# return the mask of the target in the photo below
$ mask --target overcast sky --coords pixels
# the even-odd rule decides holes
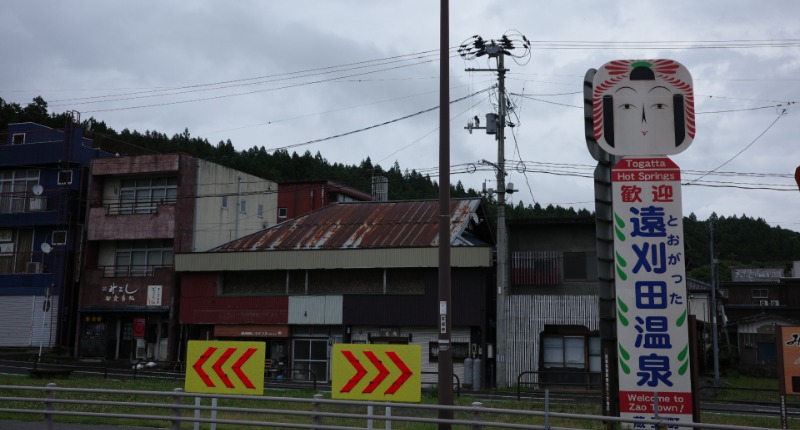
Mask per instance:
[[[415,169],[438,178],[439,42],[439,2],[434,0],[151,1],[119,2],[75,0],[69,2],[5,1],[0,4],[0,98],[25,105],[40,94],[49,104],[50,112],[79,111],[83,120],[93,116],[117,130],[155,130],[171,136],[187,128],[192,136],[207,138],[213,144],[229,138],[237,149],[290,147],[289,151],[319,153],[330,162],[358,164],[367,157],[387,170],[397,161],[403,169]],[[705,220],[710,214],[761,217],[772,225],[800,231],[800,194],[793,177],[800,160],[800,105],[800,7],[799,1],[685,0],[655,1],[534,0],[450,1],[450,100],[464,99],[450,106],[452,181],[477,189],[495,186],[494,172],[479,160],[497,161],[496,141],[479,129],[470,134],[464,129],[469,119],[496,110],[495,73],[464,71],[498,66],[484,58],[465,62],[454,49],[475,34],[493,40],[505,34],[524,34],[532,43],[530,55],[518,63],[507,57],[507,91],[513,104],[513,133],[507,133],[506,154],[510,180],[518,190],[509,200],[594,209],[592,173],[595,163],[585,147],[581,86],[586,72],[614,59],[669,58],[681,62],[693,76],[698,129],[692,147],[671,158],[684,170],[683,210]]]

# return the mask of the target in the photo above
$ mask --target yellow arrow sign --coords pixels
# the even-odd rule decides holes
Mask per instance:
[[[333,348],[332,369],[332,398],[337,399],[373,400],[404,402],[419,402],[421,397],[421,347],[417,345],[393,345],[335,344]]]
[[[214,341],[189,341],[187,351],[187,367],[185,382],[185,391],[198,393],[263,395],[264,390],[264,371],[266,346],[264,342]]]

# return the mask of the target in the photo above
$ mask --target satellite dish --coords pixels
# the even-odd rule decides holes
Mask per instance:
[[[40,245],[40,247],[42,252],[46,254],[49,254],[52,250],[52,246],[49,244],[45,242]]]
[[[41,195],[43,192],[43,187],[39,184],[37,184],[32,187],[32,191],[34,194],[35,195]]]

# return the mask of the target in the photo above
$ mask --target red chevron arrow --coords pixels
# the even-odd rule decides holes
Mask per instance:
[[[206,361],[216,352],[217,348],[213,347],[209,347],[197,360],[192,366],[198,375],[203,381],[207,387],[215,387],[215,385],[208,375],[202,368]]]
[[[253,389],[257,388],[255,386],[241,369],[241,368],[257,350],[256,348],[249,348],[236,362],[232,367],[232,369],[234,372],[247,388]]]
[[[356,369],[356,373],[341,390],[342,393],[346,393],[351,391],[357,384],[367,373],[366,369],[361,365],[359,361],[354,355],[351,351],[343,350],[342,353],[348,360],[352,366]]]
[[[394,363],[402,373],[391,385],[385,392],[385,394],[393,394],[412,376],[413,372],[411,371],[397,354],[396,352],[392,351],[387,351],[386,354]]]
[[[229,388],[235,388],[235,387],[222,368],[222,365],[229,359],[231,355],[235,352],[236,348],[228,348],[222,355],[214,364],[212,367],[223,383]]]
[[[364,353],[372,363],[379,371],[378,375],[374,378],[362,392],[362,393],[367,394],[372,393],[380,384],[386,377],[389,373],[388,369],[384,366],[383,366],[381,362],[377,357],[374,352],[370,351],[364,351]]]

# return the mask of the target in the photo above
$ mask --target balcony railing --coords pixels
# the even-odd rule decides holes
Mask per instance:
[[[46,196],[39,195],[35,195],[31,193],[23,192],[19,193],[8,193],[0,194],[0,214],[35,212],[39,212],[47,210],[47,200]]]
[[[176,204],[176,199],[163,199],[156,201],[140,201],[132,202],[110,203],[106,203],[101,206],[106,207],[106,214],[111,215],[124,215],[147,214],[153,214],[157,212],[158,205],[171,204]]]
[[[562,258],[559,252],[555,251],[519,251],[512,254],[511,271],[511,279],[512,285],[524,286],[525,285],[559,285],[562,281]]]
[[[102,276],[106,278],[119,277],[153,277],[155,273],[155,269],[162,268],[171,268],[171,265],[131,265],[127,266],[100,266],[103,275]]]

